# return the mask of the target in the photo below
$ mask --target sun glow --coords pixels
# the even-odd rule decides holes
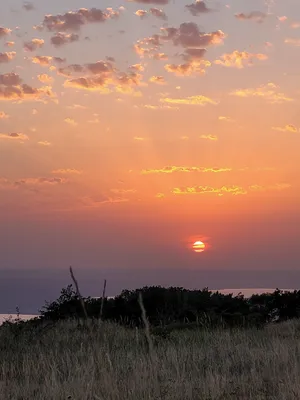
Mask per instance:
[[[201,241],[197,241],[193,243],[193,249],[196,253],[200,253],[205,251],[205,247],[206,247],[204,243]]]

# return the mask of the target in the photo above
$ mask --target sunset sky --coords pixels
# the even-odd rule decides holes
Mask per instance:
[[[96,290],[105,274],[109,276],[111,295],[123,287],[145,284],[181,284],[180,275],[188,286],[232,287],[220,277],[246,273],[235,285],[269,286],[276,283],[260,279],[260,271],[278,271],[283,275],[300,270],[299,238],[300,234],[300,71],[300,0],[229,0],[225,1],[159,0],[75,0],[23,2],[12,0],[1,3],[0,28],[0,275],[3,287],[11,294],[18,279],[22,279],[24,291],[34,291],[38,281],[30,279],[37,270],[43,280],[52,276],[62,277],[70,264],[84,277],[91,269],[98,282],[93,288],[94,277],[86,288]],[[204,252],[192,251],[194,241],[203,241],[206,247]],[[300,273],[295,276],[286,285],[300,285]],[[201,281],[195,282],[195,272],[202,273]],[[212,274],[206,283],[204,270]],[[250,282],[245,277],[252,272],[254,277]]]

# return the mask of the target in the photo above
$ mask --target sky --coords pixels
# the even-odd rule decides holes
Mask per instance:
[[[298,240],[300,236],[300,119],[299,115],[300,5],[299,0],[230,0],[226,1],[158,0],[65,0],[57,2],[12,0],[1,5],[0,26],[0,249],[1,313],[21,302],[29,313],[44,296],[55,296],[61,287],[69,282],[68,267],[72,264],[88,294],[97,296],[104,278],[108,279],[109,294],[114,295],[123,288],[154,284],[220,288],[233,287],[294,287],[300,284],[300,257]],[[203,241],[206,251],[193,252],[194,241]]]

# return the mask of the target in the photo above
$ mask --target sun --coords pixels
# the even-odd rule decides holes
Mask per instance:
[[[204,252],[206,247],[204,243],[201,241],[195,241],[193,244],[193,248],[194,252],[199,253],[200,253]]]

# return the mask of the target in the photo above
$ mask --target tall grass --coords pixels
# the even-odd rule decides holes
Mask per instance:
[[[71,321],[65,321],[46,328],[23,328],[19,330],[8,325],[0,328],[0,400],[60,400],[65,399],[88,400],[148,400],[152,399],[179,400],[203,400],[262,399],[287,400],[300,398],[300,321],[293,321],[268,326],[261,330],[252,329],[238,330],[209,330],[201,329],[188,331],[172,332],[168,339],[151,337],[153,355],[149,351],[149,343],[144,330],[132,330],[102,321],[101,328],[95,322],[90,329]]]

